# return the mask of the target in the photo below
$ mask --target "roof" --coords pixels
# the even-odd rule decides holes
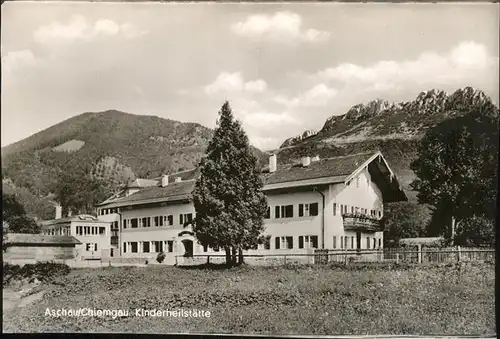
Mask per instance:
[[[158,181],[156,180],[148,179],[136,178],[133,182],[128,185],[127,188],[140,188],[154,186],[158,184]]]
[[[175,182],[175,178],[180,178],[181,182],[194,180],[198,177],[200,173],[199,167],[187,170],[178,172],[168,175],[169,186],[175,184],[179,184]],[[122,201],[131,201],[127,199],[131,196],[126,196],[124,189],[122,191],[100,203],[96,204],[96,206],[105,206],[111,208],[121,206],[123,206]],[[152,187],[156,186],[161,188],[161,181],[162,177],[163,176],[151,179],[137,179],[131,184],[126,188],[141,188]],[[160,193],[155,190],[149,190],[150,194],[156,195],[157,194],[161,196],[164,193]],[[134,193],[133,195],[134,197],[139,193]],[[153,194],[151,191],[157,192]],[[138,185],[134,184],[137,181]],[[181,199],[185,199],[182,196]],[[142,189],[140,192],[142,193]]]
[[[72,236],[62,235],[52,235],[32,234],[8,233],[6,243],[11,244],[34,244],[32,245],[41,244],[59,245],[66,244],[75,244],[73,245],[81,244],[81,242]]]
[[[342,182],[360,166],[374,155],[374,151],[369,153],[362,153],[344,156],[322,159],[317,161],[313,161],[306,167],[304,167],[300,164],[290,164],[279,167],[275,172],[263,174],[265,185],[297,181],[315,179],[329,177],[336,177],[335,182]]]
[[[363,168],[367,167],[380,188],[385,200],[389,202],[407,200],[405,193],[401,189],[395,176],[380,152],[367,152],[312,161],[306,168],[300,164],[290,164],[282,165],[273,173],[262,173],[261,177],[264,182],[264,191],[302,186],[314,186],[348,182]],[[199,168],[189,170],[169,175],[169,184],[164,187],[158,186],[142,188],[139,192],[126,196],[122,196],[98,205],[100,206],[106,205],[106,208],[111,208],[132,205],[183,200],[191,198],[191,194],[194,188],[196,179],[200,173]],[[175,177],[181,177],[183,181],[175,183]]]
[[[44,221],[40,222],[42,226],[46,226],[60,224],[70,223],[74,221],[84,221],[87,223],[102,223],[105,221],[99,220],[98,219],[98,218],[94,216],[85,214],[83,214],[79,215],[56,219]]]
[[[106,206],[107,208],[111,208],[146,203],[164,202],[185,200],[191,198],[191,194],[194,189],[195,184],[195,180],[188,180],[190,181],[185,181],[170,183],[166,187],[157,186],[144,188],[140,191],[131,195],[118,199]]]

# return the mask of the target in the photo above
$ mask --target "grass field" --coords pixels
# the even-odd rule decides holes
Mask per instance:
[[[52,284],[47,285],[44,298],[24,307],[17,307],[3,314],[3,332],[137,332],[160,333],[185,332],[208,332],[301,334],[495,334],[494,264],[468,264],[464,265],[406,267],[363,268],[301,267],[289,268],[238,267],[229,270],[199,269],[186,269],[171,267],[114,267],[99,269],[74,269],[69,275],[57,278]],[[126,309],[130,312],[128,317],[54,317],[45,315],[46,310],[83,308],[103,309]],[[210,318],[135,317],[135,308],[154,309],[197,309],[211,312]]]

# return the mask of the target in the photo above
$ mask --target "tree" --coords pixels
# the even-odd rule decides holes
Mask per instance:
[[[206,150],[206,155],[200,162],[200,178],[197,180],[193,194],[194,205],[196,210],[196,216],[193,222],[193,230],[201,245],[224,248],[226,253],[226,262],[231,265],[236,263],[235,253],[238,252],[240,265],[243,261],[243,250],[254,248],[258,245],[260,236],[264,229],[263,219],[267,208],[267,199],[262,191],[263,185],[260,175],[257,160],[250,147],[248,139],[239,122],[234,119],[229,103],[225,102],[219,112],[219,118],[213,137]]]
[[[384,247],[397,247],[401,238],[408,238],[421,237],[426,235],[426,227],[430,219],[429,207],[425,205],[421,205],[409,202],[399,202],[395,203],[387,204],[387,209],[384,213],[385,224],[384,239]]]
[[[7,194],[3,194],[3,199],[2,203],[3,207],[2,212],[3,229],[4,235],[6,232],[15,233],[26,233],[35,234],[40,233],[40,227],[35,220],[27,216],[23,206],[19,203],[14,195]]]
[[[432,233],[450,238],[453,224],[458,227],[462,221],[469,220],[479,217],[494,221],[496,210],[497,172],[498,160],[498,127],[499,117],[498,108],[488,101],[470,109],[469,113],[460,117],[444,121],[428,131],[424,137],[418,151],[418,158],[411,164],[411,168],[418,177],[411,185],[418,193],[419,202],[431,205],[433,212],[433,228]],[[462,234],[470,234],[468,231]]]
[[[66,171],[61,173],[58,178],[57,184],[54,187],[55,199],[61,204],[63,216],[67,215],[69,211],[76,213],[86,213],[91,214],[94,210],[95,203],[101,202],[109,196],[110,192],[105,181],[90,175],[90,169],[86,169],[84,170]]]

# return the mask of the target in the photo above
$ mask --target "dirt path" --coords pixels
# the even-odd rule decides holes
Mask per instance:
[[[9,311],[18,307],[24,307],[28,305],[41,299],[44,294],[43,290],[32,294],[28,294],[36,286],[29,285],[19,290],[11,288],[3,288],[3,315],[7,311]]]

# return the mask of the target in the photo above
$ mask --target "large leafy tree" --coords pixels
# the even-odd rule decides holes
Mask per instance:
[[[7,231],[11,233],[26,233],[35,234],[40,232],[40,227],[35,220],[26,215],[25,209],[18,201],[15,195],[7,194],[3,194],[2,199],[2,211],[3,231],[4,235]]]
[[[430,219],[430,215],[428,206],[409,202],[398,202],[396,203],[388,204],[385,212],[384,213],[385,224],[384,237],[384,247],[398,247],[400,239],[405,238],[421,237],[426,235],[426,227]]]
[[[196,217],[193,223],[193,229],[197,238],[202,245],[223,248],[226,253],[226,260],[228,264],[235,264],[235,253],[239,252],[239,263],[243,262],[242,251],[256,247],[264,228],[263,218],[267,208],[267,200],[262,190],[263,184],[261,180],[257,160],[250,147],[248,139],[239,122],[234,119],[229,103],[225,102],[219,112],[219,118],[213,137],[206,150],[206,155],[202,160],[200,166],[201,177],[197,180],[193,195],[194,204],[196,211]]]
[[[78,170],[73,171],[67,171],[63,172],[59,175],[57,183],[54,187],[55,199],[61,204],[63,216],[67,215],[70,210],[73,213],[93,213],[95,204],[102,201],[110,195],[110,190],[105,181],[90,175],[88,171]]]
[[[472,221],[479,217],[488,220],[494,220],[496,209],[497,173],[498,159],[498,128],[499,116],[498,109],[489,101],[470,108],[469,113],[463,116],[442,122],[427,132],[418,150],[418,157],[410,166],[418,177],[411,185],[418,193],[418,199],[420,203],[429,204],[433,209],[432,228],[428,231],[434,235],[442,235],[450,239],[453,220],[456,221],[456,229],[460,229],[463,234],[472,234],[464,229],[468,224],[471,228]]]

